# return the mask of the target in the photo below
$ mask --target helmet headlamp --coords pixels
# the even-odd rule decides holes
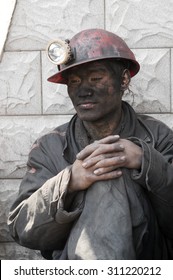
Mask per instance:
[[[57,65],[66,64],[70,61],[72,57],[72,53],[70,45],[68,40],[64,41],[59,39],[55,41],[50,43],[47,49],[47,53],[48,57],[52,63],[56,64]]]

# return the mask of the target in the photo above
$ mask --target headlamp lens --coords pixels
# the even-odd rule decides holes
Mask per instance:
[[[73,55],[72,54],[71,48],[69,44],[69,42],[65,41],[60,40],[62,39],[57,39],[57,40],[51,43],[50,44],[47,49],[48,58],[52,61],[51,62],[57,65],[65,64],[71,60]]]
[[[49,46],[48,53],[49,57],[52,61],[53,62],[57,64],[59,64],[63,63],[64,60],[66,56],[66,51],[63,46],[59,43],[53,42],[55,43],[53,43]]]

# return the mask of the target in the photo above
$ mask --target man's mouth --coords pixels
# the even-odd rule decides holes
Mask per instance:
[[[77,106],[81,108],[82,109],[90,109],[94,108],[94,107],[96,104],[96,102],[88,101],[82,101],[80,102],[79,102]]]

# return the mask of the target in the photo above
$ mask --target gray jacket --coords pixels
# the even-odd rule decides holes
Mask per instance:
[[[124,169],[122,177],[118,179],[95,183],[86,191],[80,191],[72,194],[66,193],[71,173],[71,166],[75,160],[77,153],[86,146],[88,140],[86,132],[76,114],[70,122],[59,127],[36,141],[29,155],[27,172],[21,183],[19,194],[10,211],[8,222],[12,237],[23,246],[42,251],[43,255],[47,258],[64,259],[161,259],[172,258],[173,222],[173,132],[164,124],[148,116],[137,115],[127,103],[123,102],[124,119],[119,128],[119,135],[123,138],[127,138],[143,148],[142,168],[140,172]]]

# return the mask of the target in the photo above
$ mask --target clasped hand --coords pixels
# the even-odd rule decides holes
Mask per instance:
[[[138,146],[132,142],[126,139],[121,139],[119,135],[111,135],[93,143],[87,146],[78,154],[74,163],[72,166],[72,170],[71,179],[69,185],[69,190],[72,191],[82,190],[86,189],[91,186],[94,182],[104,180],[114,179],[119,177],[123,174],[121,168],[123,167],[131,169],[140,169],[142,160],[142,149]]]

